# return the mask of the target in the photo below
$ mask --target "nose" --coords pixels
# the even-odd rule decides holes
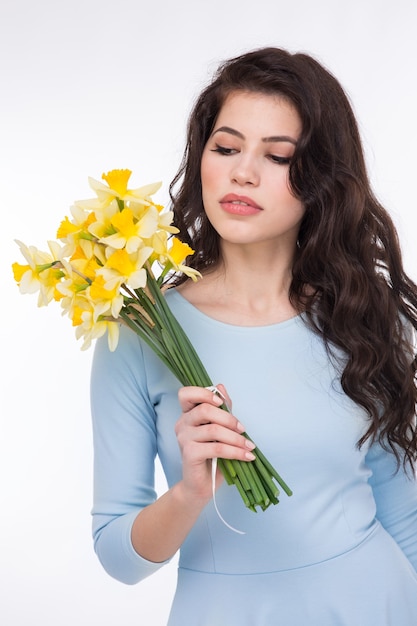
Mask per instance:
[[[241,154],[239,159],[235,160],[231,173],[232,182],[234,182],[241,186],[249,185],[252,186],[258,186],[260,178],[258,169],[256,163],[256,159],[250,155],[246,154],[246,155]]]

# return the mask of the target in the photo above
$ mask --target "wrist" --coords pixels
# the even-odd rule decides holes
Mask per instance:
[[[205,490],[205,493],[198,493],[194,490],[190,490],[187,486],[183,479],[173,486],[172,491],[172,496],[181,510],[188,513],[193,516],[198,515],[211,499],[212,495],[211,490]]]

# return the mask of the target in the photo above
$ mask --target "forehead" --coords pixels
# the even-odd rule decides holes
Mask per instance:
[[[297,110],[293,104],[285,97],[273,94],[266,94],[261,92],[241,91],[233,91],[227,95],[221,107],[215,123],[214,130],[222,125],[226,125],[234,128],[238,126],[237,130],[244,132],[244,128],[260,135],[267,136],[284,132],[298,138],[302,130],[301,120]]]

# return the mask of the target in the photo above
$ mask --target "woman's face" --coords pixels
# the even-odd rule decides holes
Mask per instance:
[[[292,193],[289,186],[289,164],[301,132],[301,121],[297,111],[287,100],[276,96],[253,92],[236,91],[228,95],[220,111],[213,130],[203,151],[201,166],[202,194],[204,207],[209,220],[224,242],[247,245],[265,242],[295,247],[299,228],[304,212],[303,204]]]

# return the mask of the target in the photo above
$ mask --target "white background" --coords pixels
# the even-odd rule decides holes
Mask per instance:
[[[94,556],[90,534],[92,454],[88,393],[91,352],[80,352],[68,319],[61,319],[58,306],[38,310],[35,296],[20,296],[12,278],[10,263],[22,260],[13,238],[46,250],[46,239],[55,239],[56,228],[74,200],[91,196],[86,177],[100,178],[102,172],[121,167],[132,168],[135,187],[161,179],[164,184],[156,199],[167,203],[167,187],[176,170],[182,152],[185,124],[191,103],[221,60],[254,47],[273,45],[310,52],[336,74],[352,98],[362,132],[371,179],[377,194],[391,211],[403,242],[406,270],[417,279],[416,223],[417,61],[417,4],[412,0],[353,0],[341,2],[334,0],[209,0],[146,1],[142,0],[0,0],[0,77],[1,319],[0,542],[0,624],[10,626],[162,625],[166,622],[175,582],[175,563],[133,588],[109,579]]]

